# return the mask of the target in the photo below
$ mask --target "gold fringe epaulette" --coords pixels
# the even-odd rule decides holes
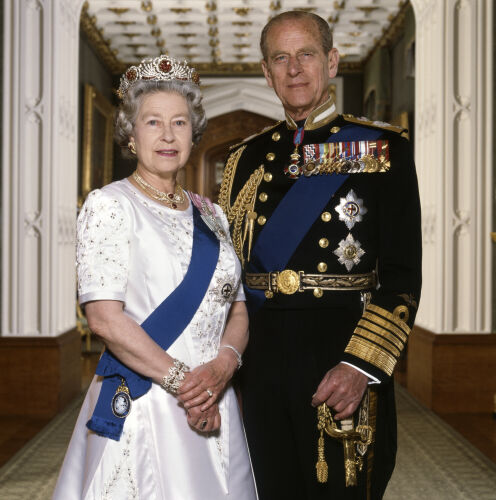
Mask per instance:
[[[408,134],[408,129],[407,129],[384,122],[380,121],[376,121],[370,120],[365,117],[356,117],[351,114],[344,114],[343,117],[346,121],[359,125],[368,126],[385,130],[402,135]]]
[[[282,119],[273,125],[270,125],[262,129],[261,131],[254,134],[244,139],[240,142],[236,144],[229,147],[230,152],[231,151],[241,146],[250,142],[256,138],[270,131],[280,125],[283,121]]]

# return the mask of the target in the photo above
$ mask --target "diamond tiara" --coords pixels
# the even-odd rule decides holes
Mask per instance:
[[[123,99],[129,89],[139,80],[160,81],[169,81],[174,80],[189,81],[197,85],[201,84],[199,75],[194,69],[189,67],[186,60],[181,61],[169,56],[161,55],[155,58],[148,58],[144,59],[136,66],[132,66],[128,68],[121,78],[119,88],[117,92],[119,98]]]

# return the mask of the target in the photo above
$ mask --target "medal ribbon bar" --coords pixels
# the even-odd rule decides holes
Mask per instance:
[[[307,175],[338,173],[368,173],[385,172],[390,168],[389,155],[389,144],[387,140],[373,140],[369,141],[352,141],[316,144],[311,144],[303,146],[303,157],[304,161],[303,172]]]

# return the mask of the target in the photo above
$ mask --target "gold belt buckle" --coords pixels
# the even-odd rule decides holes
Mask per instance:
[[[287,269],[276,274],[276,283],[278,291],[282,293],[287,295],[291,295],[298,291],[300,287],[300,275],[296,272],[292,270]]]

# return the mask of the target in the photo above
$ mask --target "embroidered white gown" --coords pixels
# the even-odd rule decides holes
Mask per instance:
[[[103,438],[86,428],[86,422],[90,419],[101,388],[101,377],[95,376],[86,395],[59,477],[53,498],[57,500],[98,499],[216,500],[228,497],[237,500],[252,500],[257,498],[244,431],[234,391],[230,386],[219,403],[222,421],[220,433],[209,435],[197,433],[188,425],[184,411],[174,397],[154,383],[148,393],[134,401],[130,414],[126,419],[120,441]],[[186,273],[191,255],[193,226],[191,202],[188,210],[181,212],[165,207],[147,198],[127,180],[122,180],[90,193],[78,219],[78,244],[77,255],[80,303],[106,299],[123,301],[128,315],[140,324],[175,288]],[[240,279],[240,266],[230,241],[221,239],[219,260],[207,292],[199,308],[189,325],[168,350],[169,354],[193,367],[213,359],[216,355],[232,300],[244,300]],[[227,221],[220,208],[215,206],[228,235]]]

